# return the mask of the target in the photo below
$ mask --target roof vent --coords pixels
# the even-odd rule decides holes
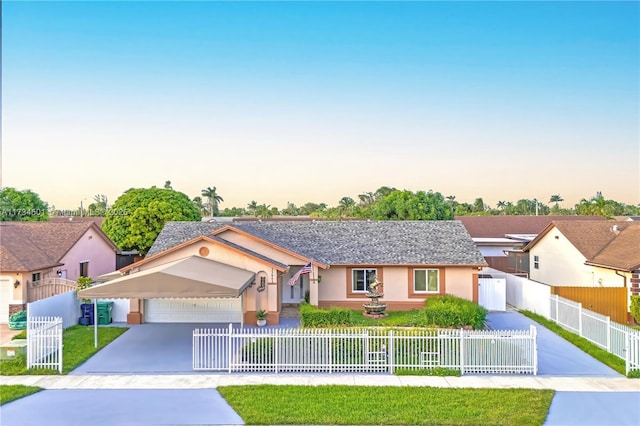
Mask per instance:
[[[618,232],[618,225],[614,224],[611,229],[614,232]]]

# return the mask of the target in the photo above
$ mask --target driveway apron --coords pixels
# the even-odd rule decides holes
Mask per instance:
[[[548,415],[545,422],[545,426],[567,426],[571,425],[588,426],[602,426],[606,425],[625,426],[636,426],[640,424],[640,392],[556,392],[552,401]]]
[[[64,390],[45,390],[2,406],[0,424],[10,426],[59,426],[92,425],[111,426],[134,425],[185,425],[189,424],[212,425],[232,425],[243,424],[242,418],[234,411],[215,389],[189,389],[185,390],[161,389],[132,390],[128,389],[68,389]]]
[[[528,330],[531,324],[537,328],[538,359],[538,375],[567,376],[622,377],[619,373],[602,363],[551,331],[520,313],[513,311],[505,312],[490,312],[487,317],[487,322],[491,329],[498,330]]]

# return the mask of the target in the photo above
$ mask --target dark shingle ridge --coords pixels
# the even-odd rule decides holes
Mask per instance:
[[[336,221],[298,222],[292,221],[235,223],[231,226],[306,257],[327,264],[382,264],[485,265],[486,262],[461,222],[453,221]],[[207,235],[226,224],[202,222],[168,222],[149,252],[150,256],[201,235]]]

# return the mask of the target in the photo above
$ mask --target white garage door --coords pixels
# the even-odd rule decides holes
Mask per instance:
[[[13,298],[13,285],[9,279],[0,279],[0,323],[8,323],[9,317],[9,305]]]
[[[183,298],[179,299],[147,299],[145,302],[145,322],[152,323],[157,323],[214,322],[219,323],[242,322],[243,313],[242,310],[241,298],[196,298],[190,299]]]

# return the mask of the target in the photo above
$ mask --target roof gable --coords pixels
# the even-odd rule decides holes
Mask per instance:
[[[529,251],[537,244],[555,227],[586,259],[586,263],[616,269],[629,270],[640,265],[640,223],[629,221],[575,221],[571,222],[565,221],[554,221],[522,250]]]
[[[111,247],[116,251],[117,247],[93,221],[86,222],[4,222],[0,224],[0,230],[2,234],[0,241],[0,247],[2,262],[2,270],[15,270],[30,271],[60,265],[60,261],[74,246],[87,231],[92,229]]]

